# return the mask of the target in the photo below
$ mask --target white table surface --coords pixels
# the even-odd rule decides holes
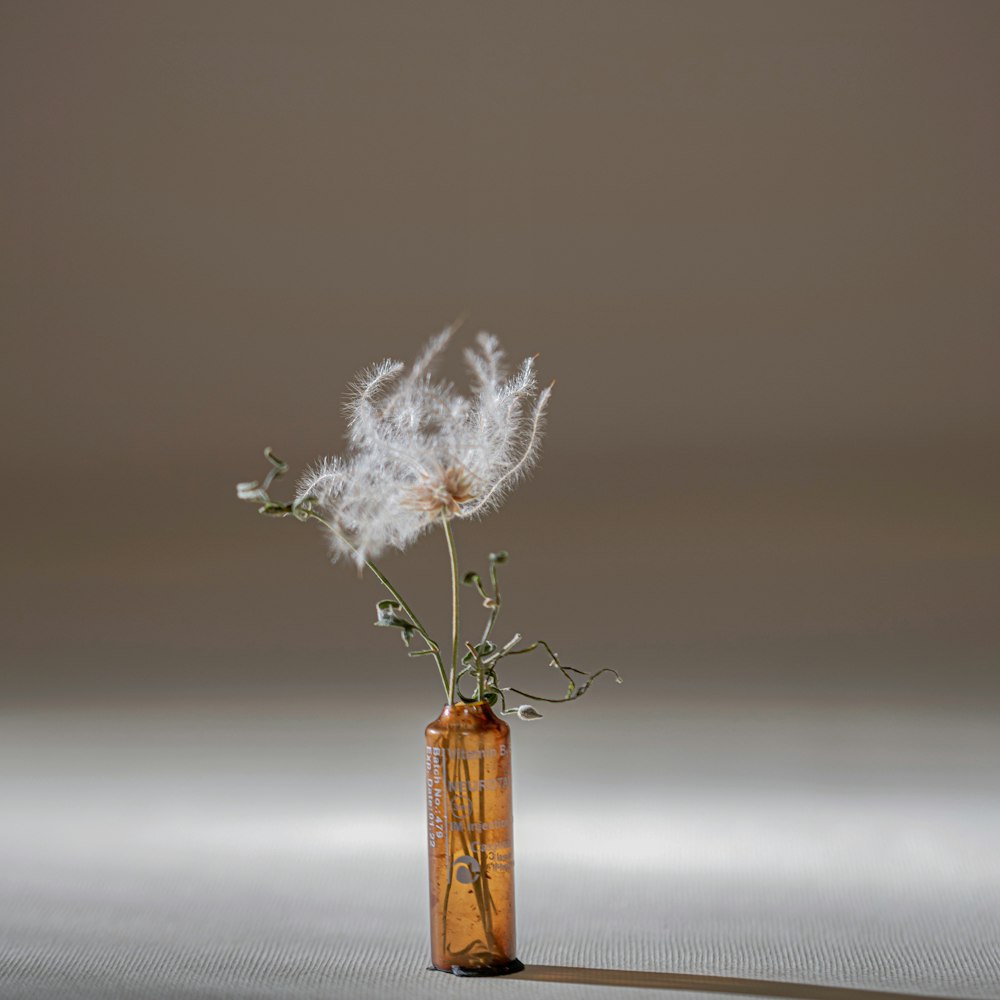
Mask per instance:
[[[819,1000],[848,1000],[822,987],[968,998],[1000,996],[1000,730],[988,711],[840,704],[755,704],[583,705],[514,731],[519,953],[529,969],[524,976],[469,981],[427,972],[425,856],[422,835],[422,727],[435,712],[404,705],[305,703],[222,704],[8,710],[0,721],[0,996],[14,1000],[145,998],[259,998],[631,997],[642,987],[710,996],[728,992]]]

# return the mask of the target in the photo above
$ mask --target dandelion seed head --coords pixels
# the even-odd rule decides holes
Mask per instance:
[[[346,451],[340,456],[320,460],[299,482],[297,500],[311,495],[315,506],[330,524],[334,556],[351,555],[360,564],[389,548],[404,549],[440,519],[478,516],[497,507],[536,462],[551,386],[538,390],[535,360],[529,357],[510,375],[497,338],[480,332],[473,347],[464,352],[470,375],[470,392],[465,394],[435,376],[435,366],[454,335],[454,325],[431,339],[408,370],[402,362],[387,359],[365,369],[349,385],[345,406],[348,426]]]

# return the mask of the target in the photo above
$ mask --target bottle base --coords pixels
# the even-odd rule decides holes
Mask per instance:
[[[512,974],[524,971],[525,967],[523,963],[515,959],[510,962],[500,966],[485,966],[477,968],[464,968],[460,966],[454,965],[449,968],[439,968],[433,965],[427,967],[427,971],[435,971],[462,977],[492,977]]]

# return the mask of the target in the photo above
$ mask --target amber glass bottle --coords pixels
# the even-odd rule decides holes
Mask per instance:
[[[509,726],[494,714],[488,702],[446,704],[440,716],[426,728],[426,783],[428,826],[432,968],[460,975],[503,975],[524,969],[515,956],[515,921]]]

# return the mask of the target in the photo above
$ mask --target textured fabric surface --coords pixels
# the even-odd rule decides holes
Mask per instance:
[[[469,981],[427,972],[425,857],[423,851],[421,717],[372,705],[85,710],[8,714],[0,728],[4,820],[0,837],[0,996],[18,1000],[80,998],[581,997],[635,997],[637,987],[681,988],[687,996],[725,992],[819,998],[821,986],[972,998],[1000,995],[1000,861],[998,857],[1000,748],[995,720],[983,714],[849,707],[688,705],[658,712],[633,706],[602,721],[594,705],[514,732],[519,955],[530,966],[524,977]],[[601,976],[606,969],[660,976]],[[792,986],[759,987],[742,980],[768,980]]]

